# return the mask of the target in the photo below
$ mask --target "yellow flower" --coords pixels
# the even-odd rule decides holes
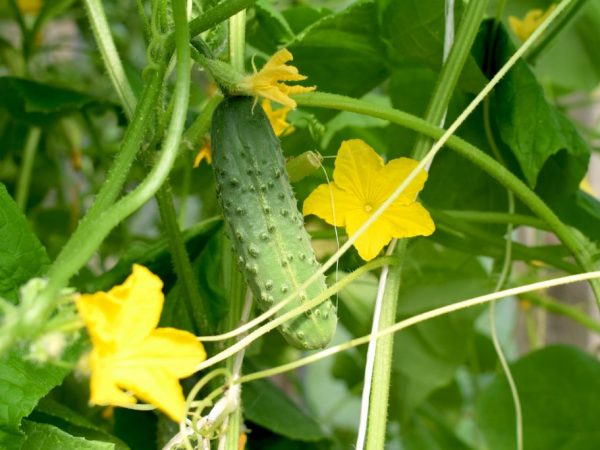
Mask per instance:
[[[290,86],[284,83],[286,81],[299,81],[304,80],[308,77],[299,74],[297,67],[285,64],[293,59],[293,55],[286,49],[282,49],[275,53],[263,67],[261,70],[243,78],[239,83],[238,88],[243,93],[254,96],[260,96],[277,102],[292,109],[296,109],[297,103],[288,95],[306,92],[310,92],[316,89],[316,86],[308,87],[297,85]]]
[[[385,164],[380,156],[368,145],[360,139],[343,141],[336,157],[332,183],[320,185],[308,196],[303,205],[303,215],[315,214],[333,226],[345,227],[349,236],[353,235],[370,217],[417,165],[417,161],[406,158],[395,159]],[[427,178],[427,173],[423,170],[370,227],[358,238],[354,244],[360,256],[367,261],[373,259],[392,238],[401,238],[422,235],[428,236],[434,232],[435,226],[428,212],[416,199]]]
[[[264,99],[262,103],[263,109],[269,120],[274,132],[276,136],[286,136],[292,133],[296,129],[286,121],[287,115],[292,108],[285,106],[280,108],[276,110],[273,110],[270,100]]]
[[[87,327],[93,346],[90,356],[91,379],[90,384],[91,395],[90,403],[100,405],[126,406],[136,403],[136,398],[155,406],[177,422],[183,421],[185,412],[185,400],[178,379],[190,376],[206,357],[202,344],[190,333],[172,328],[157,328],[163,305],[162,281],[145,267],[134,264],[132,273],[123,284],[114,287],[108,292],[82,295],[77,298],[77,308]]]
[[[528,39],[531,35],[546,18],[551,14],[555,7],[553,3],[545,12],[540,9],[535,9],[528,12],[522,21],[515,16],[509,16],[509,25],[519,40],[523,42]]]
[[[203,145],[200,150],[196,156],[193,165],[194,169],[195,168],[199,167],[202,161],[206,160],[207,164],[212,164],[212,154],[211,147],[209,139],[205,138],[203,141]]]
[[[42,4],[42,0],[18,0],[18,6],[20,10],[24,13],[29,14],[37,14],[41,8]]]

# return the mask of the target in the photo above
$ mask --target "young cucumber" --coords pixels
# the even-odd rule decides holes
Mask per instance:
[[[227,230],[237,254],[240,267],[261,309],[266,310],[296,291],[320,266],[315,257],[285,169],[285,163],[280,145],[262,108],[251,97],[228,97],[218,107],[213,114],[211,143],[218,198],[224,214]],[[334,304],[329,300],[281,325],[278,329],[290,344],[301,349],[319,349],[327,345],[335,330],[337,319]],[[297,298],[279,311],[277,317],[298,306],[304,301],[314,298],[327,287],[322,275],[301,293]]]

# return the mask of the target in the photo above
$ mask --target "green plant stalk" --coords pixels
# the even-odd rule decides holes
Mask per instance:
[[[182,287],[184,294],[184,304],[189,317],[199,317],[200,333],[211,333],[207,308],[199,294],[198,288],[191,263],[187,252],[177,220],[170,183],[167,179],[157,193],[156,198],[158,203],[161,219],[168,241],[173,263],[178,280],[182,283]],[[199,311],[195,315],[193,311],[195,309]]]
[[[244,72],[244,60],[245,38],[246,12],[243,10],[229,18],[229,51],[230,63],[234,69],[240,72]]]
[[[546,295],[531,292],[531,293],[522,294],[520,297],[524,300],[543,308],[548,311],[557,314],[567,317],[596,333],[600,335],[600,323],[595,321],[586,313],[576,308],[565,304]]]
[[[15,198],[17,204],[22,211],[25,211],[29,192],[29,190],[35,157],[39,144],[41,133],[41,129],[38,127],[32,127],[27,134],[22,162],[17,183]]]
[[[129,82],[115,46],[101,0],[84,0],[84,4],[91,26],[96,41],[105,64],[104,65],[106,69],[123,107],[128,118],[132,117],[135,111],[136,99],[133,91]]]
[[[201,310],[199,314],[201,330],[206,333],[210,331],[208,318],[193,275],[193,269],[178,226],[170,186],[167,180],[162,188],[158,191],[156,196],[162,221],[167,235],[177,277],[181,281],[184,294],[184,304],[190,316],[194,307]],[[114,87],[128,118],[131,119],[136,107],[137,100],[126,76],[111,35],[102,5],[98,0],[85,0],[85,4],[95,37],[102,54],[104,62]],[[138,7],[140,14],[145,21],[146,31],[149,37],[149,25],[143,10],[143,6],[138,1]]]
[[[524,57],[532,64],[543,54],[544,50],[548,48],[549,45],[571,21],[582,7],[586,4],[588,0],[573,0],[565,9],[565,11],[551,24],[541,37],[541,38],[534,43]]]
[[[229,278],[226,285],[231,286],[230,301],[229,308],[224,325],[223,330],[226,331],[234,329],[240,324],[245,298],[245,294],[246,288],[243,275],[238,268],[236,262],[236,256],[233,251],[227,249],[228,257],[225,262],[224,268],[229,274]],[[233,413],[229,415],[227,428],[225,436],[225,450],[237,450],[242,420],[241,404]],[[236,378],[240,376],[240,373],[236,373],[236,354],[225,361],[226,369]],[[233,345],[238,339],[232,338],[225,343],[226,346]]]
[[[227,262],[230,275],[230,284],[232,290],[226,324],[226,331],[234,329],[240,325],[245,297],[245,285],[243,273],[237,268],[235,251],[231,250]],[[232,67],[239,72],[244,72],[246,11],[242,10],[229,19],[229,54]],[[225,450],[238,450],[242,419],[241,397],[240,396],[238,407],[229,415],[227,428],[225,434]],[[241,364],[237,367],[236,360],[238,356],[243,358],[243,351],[225,360],[226,367],[233,375],[234,379],[239,377],[241,373]],[[226,345],[233,345],[238,339],[232,338]]]
[[[384,449],[386,432],[388,403],[393,355],[394,335],[389,335],[381,338],[377,341],[373,370],[373,376],[371,386],[371,397],[369,408],[366,449]],[[400,262],[398,266],[391,267],[389,271],[382,300],[381,316],[379,322],[378,332],[396,323],[396,315],[398,296],[400,290],[402,269],[402,263],[405,259],[407,243],[407,239],[401,239],[393,252]]]
[[[119,152],[92,206],[57,258],[53,265],[59,267],[56,272],[64,265],[72,267],[71,263],[79,252],[80,244],[87,241],[88,228],[94,228],[99,214],[103,214],[114,202],[120,193],[130,168],[141,145],[146,130],[151,120],[152,114],[161,90],[167,62],[163,60],[163,63],[149,73],[132,120],[127,129]],[[247,0],[233,0],[229,2],[224,2],[209,10],[199,18],[192,21],[195,25],[195,32],[199,33],[224,20],[243,6],[253,1]],[[68,274],[69,278],[83,266],[84,262]],[[170,35],[170,46],[174,45],[174,35]],[[63,285],[67,284],[67,277]]]
[[[438,212],[431,212],[438,229],[456,235],[457,231],[461,238],[468,237],[472,237],[477,239],[483,243],[491,245],[494,249],[505,248],[505,240],[495,235],[489,233],[458,220],[450,218]],[[529,261],[539,260],[551,266],[562,270],[568,273],[576,273],[579,268],[569,262],[556,258],[552,258],[545,255],[543,256],[538,255],[535,248],[531,248],[527,246],[516,243],[510,243],[514,248],[517,257],[522,260]],[[490,254],[487,248],[482,248],[480,254]],[[495,257],[501,256],[494,252]]]
[[[204,12],[200,15],[189,22],[190,36],[194,37],[205,31],[226,20],[239,12],[252,6],[257,0],[225,0],[214,7]],[[170,34],[166,39],[165,45],[167,50],[167,54],[171,53],[174,46],[174,35]]]
[[[31,38],[31,34],[29,30],[16,0],[9,0],[9,6],[13,11],[14,16],[17,23],[21,32],[21,42],[22,54],[25,61],[26,72],[27,70],[27,63],[29,55],[27,50],[30,48],[29,41]]]
[[[425,120],[436,125],[443,121],[453,92],[474,41],[487,6],[488,0],[481,0],[468,3],[462,18],[458,32],[447,59],[444,63],[425,116]],[[385,449],[385,443],[389,390],[394,343],[393,334],[380,339],[376,347],[371,386],[371,398],[369,409],[366,445],[366,449]],[[389,273],[383,296],[379,329],[392,325],[395,321],[397,302],[401,281],[401,273],[402,263]],[[422,134],[418,137],[412,157],[419,160],[425,157],[432,144],[430,139]],[[406,241],[403,239],[396,250],[396,254],[402,262],[406,253]]]
[[[471,144],[456,136],[450,136],[446,142],[446,146],[452,149],[485,171],[502,185],[513,192],[534,214],[547,223],[549,227],[563,244],[571,251],[580,267],[586,271],[593,271],[595,267],[590,253],[571,231],[545,203],[519,179],[498,162]],[[444,130],[431,124],[424,120],[413,115],[388,107],[373,104],[369,102],[335,94],[315,92],[295,95],[294,98],[299,105],[333,109],[353,112],[387,120],[393,123],[406,127],[435,139],[438,139],[444,135]],[[595,295],[596,301],[600,308],[600,280],[592,279],[590,283]]]
[[[4,354],[13,343],[23,336],[33,335],[47,321],[59,299],[58,295],[61,289],[66,286],[70,277],[84,265],[112,229],[125,218],[139,208],[155,194],[169,174],[176,157],[184,125],[188,105],[191,62],[189,50],[189,33],[185,9],[185,0],[173,0],[173,10],[175,29],[177,65],[177,71],[173,96],[174,102],[173,112],[158,162],[148,175],[136,189],[98,216],[91,227],[88,219],[84,228],[80,224],[78,238],[68,241],[72,245],[79,244],[76,252],[67,254],[71,257],[60,256],[51,267],[47,275],[48,283],[45,289],[41,292],[32,306],[23,311],[21,316],[8,327],[0,337],[0,356]],[[65,255],[64,250],[60,255]]]
[[[494,224],[506,224],[511,223],[515,225],[527,226],[542,230],[548,230],[548,225],[543,221],[537,218],[531,216],[519,214],[513,214],[498,212],[458,210],[437,210],[428,208],[428,210],[433,213],[441,213],[448,217],[462,221],[475,223]]]
[[[470,54],[471,48],[476,37],[482,20],[486,11],[488,0],[480,0],[467,3],[457,33],[456,38],[448,57],[447,61],[442,68],[425,115],[425,120],[430,123],[436,125],[440,124],[444,118],[453,93],[465,63]],[[432,143],[430,138],[422,134],[417,139],[413,153],[414,159],[422,159],[430,148]]]

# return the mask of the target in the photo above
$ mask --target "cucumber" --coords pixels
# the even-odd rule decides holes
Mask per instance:
[[[213,113],[211,133],[212,165],[215,174],[218,200],[222,208],[228,234],[238,258],[239,265],[261,309],[265,311],[292,293],[319,269],[320,265],[316,259],[285,169],[285,162],[280,145],[260,104],[255,104],[253,97],[226,97]],[[334,333],[337,321],[336,309],[330,299],[281,325],[278,329],[289,344],[301,349],[317,349],[325,347]],[[276,315],[279,316],[321,293],[327,286],[322,275]]]

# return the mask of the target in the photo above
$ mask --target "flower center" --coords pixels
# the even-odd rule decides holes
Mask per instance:
[[[372,205],[367,203],[367,204],[364,205],[364,208],[365,212],[369,213],[373,210],[373,206]]]

